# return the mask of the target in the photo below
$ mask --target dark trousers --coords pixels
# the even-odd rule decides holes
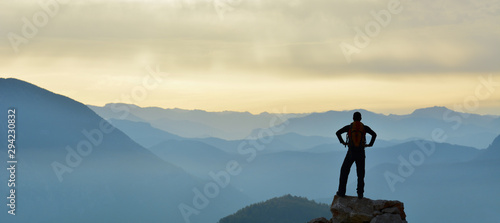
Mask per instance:
[[[365,165],[365,153],[364,149],[358,150],[349,149],[347,153],[341,168],[338,193],[342,194],[346,194],[346,186],[351,167],[354,162],[356,163],[356,168],[358,180],[357,187],[357,193],[360,194],[364,193],[364,187]]]

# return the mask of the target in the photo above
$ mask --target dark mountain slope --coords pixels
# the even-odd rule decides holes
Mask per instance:
[[[0,79],[0,111],[6,115],[0,119],[1,135],[7,135],[7,109],[16,108],[16,148],[18,181],[16,185],[18,215],[12,218],[5,212],[0,213],[1,219],[8,219],[8,222],[180,222],[184,220],[178,208],[179,203],[192,204],[193,188],[203,186],[204,182],[188,174],[181,169],[159,158],[148,150],[140,146],[123,133],[116,129],[84,105],[69,98],[48,91],[28,83],[15,79]],[[234,202],[243,203],[244,197],[229,189],[220,193],[200,215],[191,217],[192,222],[202,222],[197,220],[215,219],[235,210],[234,203],[220,202],[229,196],[238,198]],[[7,148],[7,140],[0,140],[0,147]],[[1,184],[0,191],[8,191],[7,184]],[[0,181],[8,182],[3,170]],[[2,161],[7,159],[2,155]]]
[[[240,210],[234,214],[221,219],[218,223],[253,223],[257,222],[262,223],[303,223],[313,218],[322,216],[327,217],[331,216],[328,204],[319,204],[313,201],[311,201],[305,198],[287,195],[281,197],[275,198],[259,203],[248,206]]]

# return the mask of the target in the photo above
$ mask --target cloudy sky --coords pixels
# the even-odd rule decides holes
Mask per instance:
[[[225,110],[259,112],[285,109],[289,112],[314,112],[362,108],[382,113],[406,114],[418,108],[436,105],[476,113],[500,115],[500,0],[400,0],[207,0],[1,0],[0,5],[0,76],[18,78],[87,104],[102,105],[111,102],[128,102],[143,106],[157,106],[167,108],[202,109],[212,111]]]

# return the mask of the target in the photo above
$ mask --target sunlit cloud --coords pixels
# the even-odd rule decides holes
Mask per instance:
[[[339,45],[343,42],[352,44],[356,34],[355,28],[363,30],[370,21],[376,21],[371,13],[388,9],[388,1],[328,1],[283,0],[267,1],[225,1],[228,8],[222,11],[215,7],[216,0],[157,0],[71,1],[66,4],[60,4],[56,14],[25,44],[21,44],[16,54],[7,36],[9,32],[22,35],[23,18],[32,19],[33,15],[43,9],[37,1],[4,1],[0,3],[0,58],[1,62],[0,75],[17,77],[62,93],[88,104],[104,104],[134,85],[145,74],[144,66],[159,64],[163,71],[173,74],[141,104],[150,106],[249,111],[256,112],[269,111],[274,106],[289,106],[293,111],[305,112],[364,107],[383,112],[405,112],[423,106],[446,105],[463,100],[464,88],[474,88],[478,76],[491,74],[499,80],[498,51],[500,35],[500,9],[498,1],[401,1],[401,13],[391,15],[390,23],[358,53],[352,55],[352,62],[348,63]],[[364,89],[359,95],[346,93],[352,86],[364,85]],[[497,103],[492,98],[483,104],[489,113]],[[107,92],[105,98],[98,92]],[[163,101],[163,95],[170,95]]]

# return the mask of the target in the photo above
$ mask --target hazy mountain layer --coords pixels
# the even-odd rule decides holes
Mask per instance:
[[[265,113],[254,115],[249,113],[233,112],[208,112],[200,110],[165,109],[154,107],[142,108],[134,105],[124,104],[109,104],[103,107],[88,106],[104,118],[124,119],[132,121],[143,121],[148,122],[154,127],[179,136],[191,138],[201,138],[212,137],[230,140],[237,140],[257,136],[259,131],[278,125],[286,120],[286,128],[277,134],[296,133],[305,136],[318,136],[332,138],[337,130],[351,122],[353,111],[330,111],[321,113],[301,114],[287,114],[281,115]],[[415,110],[412,114],[402,115],[383,115],[360,109],[363,115],[363,122],[376,131],[380,139],[388,141],[398,140],[421,139],[474,147],[481,149],[486,148],[491,141],[500,133],[500,116],[481,115],[458,112],[442,107],[432,107]],[[301,141],[293,141],[293,136],[289,140],[295,142],[290,146],[301,147]],[[434,139],[433,135],[438,135],[438,140]],[[274,120],[278,117],[278,121]]]
[[[151,152],[139,145],[119,130],[115,128],[92,111],[87,106],[63,96],[55,94],[25,82],[14,79],[0,79],[0,109],[5,116],[0,119],[1,135],[7,136],[7,109],[11,108],[16,110],[17,181],[15,186],[17,198],[16,204],[17,216],[9,216],[6,210],[0,213],[1,219],[11,222],[183,222],[184,218],[179,210],[179,205],[183,203],[192,207],[196,188],[203,190],[206,181],[194,177],[183,170],[159,158]],[[190,215],[193,222],[201,222],[200,219],[214,221],[236,210],[238,206],[248,203],[247,198],[229,186],[219,192],[218,196],[210,200],[210,204],[194,209],[200,213]],[[0,178],[2,194],[8,192],[6,170],[3,170]],[[1,148],[7,148],[6,138],[0,141]],[[2,155],[4,162],[6,157]]]

